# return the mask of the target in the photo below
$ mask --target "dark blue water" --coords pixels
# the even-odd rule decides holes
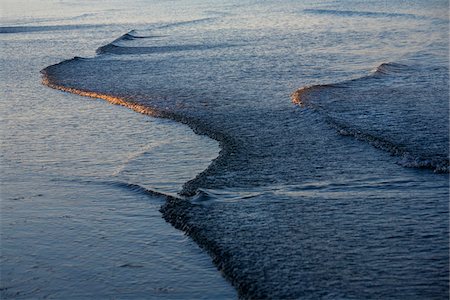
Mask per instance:
[[[357,138],[400,157],[398,163],[406,167],[430,169],[436,172],[448,173],[449,169],[448,102],[445,98],[449,93],[448,62],[444,61],[439,64],[431,64],[419,56],[416,60],[411,59],[403,64],[395,63],[383,63],[372,74],[356,79],[334,84],[313,86],[300,89],[292,95],[293,102],[313,109],[323,114],[329,123],[338,130],[340,134]]]
[[[253,2],[192,3],[187,0],[174,8],[184,19],[142,23],[119,33],[111,41],[98,47],[96,56],[70,59],[43,69],[44,83],[51,87],[85,96],[101,98],[137,111],[175,120],[188,125],[197,133],[206,135],[220,143],[222,152],[207,169],[185,183],[179,197],[168,197],[162,211],[165,219],[188,234],[211,255],[216,265],[244,298],[419,299],[426,298],[440,299],[448,297],[448,26],[448,1],[381,2],[319,2],[314,4],[294,1],[257,3]]]

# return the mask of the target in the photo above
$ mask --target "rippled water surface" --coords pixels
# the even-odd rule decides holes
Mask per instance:
[[[133,142],[151,134],[159,137],[164,145],[150,144],[128,154],[125,165],[115,169],[111,176],[118,176],[128,182],[174,196],[173,182],[185,183],[178,197],[166,196],[162,209],[163,217],[177,228],[181,229],[210,254],[215,264],[243,298],[291,298],[400,299],[444,298],[448,296],[448,61],[448,1],[337,2],[269,1],[262,3],[251,1],[196,2],[187,0],[168,3],[139,1],[125,7],[118,5],[103,11],[95,18],[97,27],[91,28],[93,16],[80,14],[62,27],[3,28],[3,38],[15,44],[19,30],[49,38],[56,30],[75,34],[80,38],[65,57],[43,65],[43,83],[55,89],[104,100],[144,113],[177,121],[219,142],[221,149],[219,156],[206,168],[207,162],[215,156],[195,152],[215,150],[216,145],[204,136],[184,140],[185,133],[171,131],[158,136],[157,130],[141,125],[120,127]],[[124,137],[116,137],[113,131],[98,130],[96,140],[117,138],[116,147],[130,149]],[[187,150],[193,159],[184,164],[180,157]],[[109,156],[99,151],[92,151],[99,160]],[[169,147],[162,141],[167,137],[175,137]],[[127,185],[129,192],[135,192],[136,185]],[[155,164],[150,160],[167,154]],[[124,21],[133,18],[133,25]]]
[[[203,136],[197,136],[187,127],[168,120],[151,118],[104,102],[55,91],[42,85],[39,71],[49,65],[76,54],[95,55],[95,49],[118,31],[123,31],[129,25],[66,25],[79,10],[88,10],[81,4],[73,12],[70,3],[42,2],[45,19],[38,19],[39,9],[23,25],[24,18],[12,19],[1,31],[1,177],[1,299],[8,299],[151,299],[236,298],[236,293],[211,263],[210,258],[187,237],[164,221],[159,210],[166,199],[146,189],[175,195],[184,183],[206,168],[219,151],[217,143]],[[73,22],[83,22],[88,16],[73,17]],[[52,13],[58,14],[58,19],[51,17]],[[64,14],[53,11],[60,9]]]

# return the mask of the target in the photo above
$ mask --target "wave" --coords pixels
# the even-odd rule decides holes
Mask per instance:
[[[161,192],[154,189],[152,189],[146,188],[137,184],[125,182],[118,181],[114,181],[112,182],[107,182],[107,184],[117,187],[122,188],[124,188],[133,192],[148,195],[155,197],[167,199],[176,199],[181,201],[183,200],[182,198],[172,194],[166,193]]]
[[[195,225],[195,223],[189,221],[193,212],[195,205],[187,201],[175,198],[169,198],[160,210],[164,219],[174,227],[185,232],[189,236],[212,257],[213,262],[222,273],[238,290],[242,294],[248,293],[247,289],[247,284],[243,282],[241,277],[237,268],[232,269],[228,266],[234,266],[231,262],[233,256],[217,242],[206,235],[200,226]]]
[[[375,98],[387,97],[392,103],[387,103],[386,107],[393,111],[397,111],[399,119],[408,117],[412,114],[411,107],[395,106],[402,101],[397,98],[390,98],[384,94],[391,93],[397,96],[391,85],[395,86],[396,82],[390,79],[399,77],[410,79],[418,69],[404,64],[390,62],[379,64],[369,75],[359,78],[353,79],[338,83],[306,86],[299,89],[291,94],[291,101],[295,104],[318,111],[325,116],[326,121],[343,136],[350,136],[362,141],[368,142],[377,148],[388,152],[401,158],[398,162],[401,166],[423,169],[430,169],[438,173],[450,173],[448,150],[429,152],[419,149],[428,147],[424,143],[412,142],[386,133],[390,127],[396,127],[395,120],[385,124],[368,123],[379,128],[365,127],[363,121],[358,121],[359,118],[369,118],[371,112],[366,110],[375,109],[376,104],[369,101]],[[368,102],[364,107],[366,111],[358,112],[356,106],[361,104],[361,95],[352,103],[352,90],[358,90],[362,95],[363,100]],[[395,134],[412,135],[413,128],[405,127]],[[407,106],[415,106],[413,101],[405,101]],[[383,115],[377,117],[376,121],[382,122]],[[426,131],[423,137],[422,141],[427,139]],[[401,93],[399,97],[409,97]],[[442,71],[437,67],[432,69]],[[407,117],[401,117],[402,112]],[[433,147],[437,143],[432,141]],[[422,76],[419,80],[425,80]],[[405,84],[403,80],[399,84]],[[361,86],[367,86],[364,90]],[[387,92],[387,87],[391,89]],[[441,145],[441,149],[446,147]]]
[[[129,40],[144,39],[160,37],[162,36],[153,35],[155,36],[142,36],[136,35],[134,30],[131,31],[121,36],[118,40]]]
[[[212,161],[208,168],[184,184],[182,190],[179,194],[183,196],[194,196],[197,192],[199,187],[208,177],[210,173],[214,173],[215,168],[225,165],[230,156],[236,151],[237,145],[235,139],[226,134],[212,130],[202,122],[193,117],[189,117],[170,111],[159,108],[154,108],[147,105],[143,105],[124,97],[103,93],[71,87],[59,83],[57,78],[52,74],[54,69],[59,66],[89,59],[80,57],[74,57],[73,59],[67,60],[61,62],[47,67],[41,71],[42,77],[42,84],[54,89],[82,96],[104,100],[112,104],[126,107],[136,112],[154,117],[170,119],[189,126],[196,134],[205,135],[219,142],[220,151],[218,156]]]
[[[398,73],[403,71],[407,71],[410,67],[404,64],[397,63],[391,62],[387,62],[389,63],[383,63],[376,67],[374,71],[373,70],[373,75],[381,75]]]
[[[135,30],[131,30],[108,44],[100,47],[96,51],[97,54],[111,54],[122,55],[145,54],[161,53],[170,52],[183,51],[206,50],[218,48],[230,47],[234,45],[226,44],[189,44],[179,45],[157,46],[124,46],[116,44],[122,41],[129,41],[139,39],[147,39],[165,37],[160,35],[150,35],[144,36],[138,35]]]
[[[206,18],[202,18],[185,21],[175,22],[163,24],[155,27],[157,29],[166,29],[168,28],[182,26],[199,24],[207,22],[215,21],[218,18],[216,17],[208,17]]]
[[[19,22],[19,20],[12,20],[12,23],[8,26],[11,27],[36,27],[41,26],[39,25],[30,25],[32,24],[53,23],[58,22],[77,21],[81,21],[81,20],[90,18],[98,15],[98,13],[82,13],[84,14],[76,15],[71,17],[67,16],[68,17],[38,17],[24,16],[23,15]],[[40,25],[42,26],[48,26],[50,25]],[[7,27],[5,26],[0,26],[1,27]]]
[[[213,257],[215,263],[233,283],[244,298],[294,298],[311,295],[308,289],[313,285],[317,287],[316,296],[347,286],[353,287],[354,282],[340,276],[342,269],[347,274],[355,274],[356,265],[367,263],[363,254],[355,263],[352,248],[366,249],[371,236],[379,234],[379,216],[387,216],[384,221],[388,226],[392,210],[402,217],[404,205],[411,196],[418,202],[433,194],[433,190],[405,192],[404,184],[395,189],[381,188],[362,194],[346,189],[346,180],[357,178],[364,184],[371,177],[386,179],[412,177],[418,181],[434,180],[437,176],[410,176],[410,172],[390,163],[391,159],[367,146],[361,147],[336,136],[316,113],[300,111],[281,101],[287,78],[281,75],[275,65],[286,61],[286,56],[273,56],[274,61],[269,64],[262,63],[244,48],[231,55],[207,55],[193,58],[182,56],[176,60],[159,57],[156,61],[147,57],[138,60],[106,59],[99,57],[86,60],[81,59],[63,62],[57,68],[50,66],[44,70],[44,85],[85,96],[103,99],[112,103],[125,106],[139,112],[181,121],[197,131],[218,140],[222,149],[218,159],[203,172],[183,187],[183,194],[194,198],[172,197],[161,208],[164,218],[178,228],[186,232]],[[335,201],[338,196],[318,191],[305,197],[270,194],[260,196],[264,186],[278,186],[282,194],[287,184],[297,185],[308,180],[320,182],[341,182],[342,201]],[[220,202],[224,194],[214,194],[216,189],[252,188],[255,194],[246,194],[253,200],[241,201],[244,197],[230,195],[229,202]],[[371,275],[383,270],[393,260],[383,260],[398,249],[390,251],[376,251],[368,258],[372,261],[382,260],[383,265],[369,265]],[[341,291],[343,296],[375,295],[373,290],[365,290],[372,282],[368,280],[356,287],[364,292]],[[399,263],[401,269],[388,274],[393,276],[402,275],[406,281],[416,277],[407,276],[415,270],[403,272],[403,263],[408,263],[409,257]],[[411,244],[399,238],[388,245],[403,249]],[[349,255],[340,265],[333,262],[342,261],[341,249]],[[337,84],[334,88],[348,91],[350,86]],[[295,60],[281,69],[299,66]],[[272,49],[279,49],[280,41],[277,37]],[[428,188],[427,184],[417,184],[416,189]],[[330,257],[326,249],[338,249]],[[313,98],[307,97],[315,106],[320,105]],[[372,226],[370,234],[365,234],[367,225]],[[332,280],[336,285],[319,285]],[[338,231],[334,230],[338,224],[345,224]],[[158,99],[151,99],[154,94],[163,95]],[[359,241],[344,238],[357,236]],[[320,87],[324,91],[328,91],[329,86]],[[362,209],[352,209],[370,203]],[[364,212],[376,210],[373,215]],[[220,59],[223,64],[215,64]],[[330,278],[330,269],[334,272]]]
[[[97,178],[85,178],[76,177],[72,178],[54,178],[50,181],[57,182],[73,182],[81,184],[96,185],[109,186],[117,188],[124,189],[140,194],[147,195],[154,197],[168,199],[172,198],[176,198],[182,201],[184,198],[174,194],[158,191],[157,189],[149,188],[144,187],[138,184],[121,181],[117,181],[115,180],[111,181],[107,180],[100,180]]]
[[[378,167],[377,162],[369,164],[369,170],[354,175],[354,166],[363,169],[367,166],[358,162],[342,172],[322,173],[320,168],[328,166],[332,159],[341,159],[347,152],[336,147],[337,156],[329,155],[334,152],[333,143],[334,135],[318,120],[319,129],[314,133],[314,139],[297,138],[316,129],[316,123],[303,122],[297,113],[289,115],[290,107],[286,105],[281,109],[261,107],[254,109],[254,96],[248,101],[253,106],[231,106],[239,101],[237,96],[221,107],[224,97],[220,94],[211,99],[209,109],[204,109],[200,103],[184,102],[176,110],[170,100],[185,92],[171,89],[172,94],[158,106],[157,101],[147,100],[154,91],[150,75],[144,60],[140,61],[105,60],[97,58],[84,60],[79,58],[63,62],[43,70],[44,77],[43,82],[50,87],[84,96],[99,98],[146,114],[173,119],[188,125],[197,133],[205,134],[219,141],[222,149],[218,157],[206,170],[184,185],[182,194],[193,198],[169,197],[161,209],[164,219],[187,234],[211,255],[215,264],[233,284],[243,297],[262,298],[298,297],[305,290],[289,293],[303,280],[308,280],[310,275],[296,275],[299,265],[303,264],[302,258],[314,253],[297,246],[305,240],[293,228],[303,228],[304,222],[296,222],[310,215],[313,220],[325,212],[324,220],[329,219],[327,213],[332,201],[325,201],[311,212],[308,207],[320,201],[303,201],[309,198],[296,197],[292,199],[277,195],[261,195],[261,186],[279,184],[282,191],[286,182],[296,184],[310,177],[322,181],[327,178],[333,181],[346,171],[350,176],[343,175],[344,179],[368,173]],[[204,187],[212,189],[216,187],[236,189],[241,183],[244,188],[254,187],[257,192],[238,196],[218,194],[213,190],[198,189]],[[281,272],[273,273],[270,278],[259,272],[269,270],[273,266],[257,267],[260,262],[265,263],[275,262]],[[287,287],[277,295],[269,293],[278,288],[276,279],[287,274],[282,282]],[[375,194],[388,199],[395,199],[390,192],[379,189]],[[321,143],[312,148],[317,155],[304,155],[313,140]],[[326,271],[329,266],[306,263],[306,267],[318,268]],[[315,242],[317,235],[313,233],[314,245],[328,246],[327,240]],[[160,66],[162,70],[177,74],[178,69],[167,68],[169,64]],[[134,189],[138,192],[145,192],[141,187],[125,184],[124,188]],[[346,198],[360,200],[357,195],[346,192]],[[121,86],[117,79],[129,80],[130,85]],[[329,169],[338,169],[347,164],[338,162]],[[145,93],[147,98],[141,99],[132,93]],[[235,80],[232,88],[242,89],[248,85],[239,86]],[[129,74],[135,71],[141,81],[137,81]],[[148,88],[135,91],[135,83]],[[192,105],[193,114],[181,107]],[[325,228],[333,228],[333,223],[323,223]],[[319,261],[325,256],[312,256],[314,261]],[[299,132],[299,124],[310,126]],[[250,201],[241,201],[244,197],[254,198]],[[365,161],[364,152],[358,159]],[[192,65],[187,65],[181,70],[188,70]],[[287,258],[279,263],[276,258]],[[208,79],[216,85],[221,82]],[[331,151],[321,151],[331,146]],[[120,74],[112,73],[120,68]],[[287,253],[281,249],[293,249]],[[165,110],[157,107],[172,107]],[[189,75],[196,81],[195,74]],[[323,283],[323,276],[317,280]],[[224,202],[215,200],[225,198]],[[333,270],[342,270],[341,266]],[[183,80],[180,75],[176,80]],[[203,113],[196,113],[203,108]],[[95,81],[99,84],[88,84]],[[346,199],[344,203],[352,203]]]
[[[346,88],[346,84],[363,79],[370,78],[374,78],[385,75],[396,74],[402,71],[406,71],[410,69],[408,65],[391,62],[386,63],[382,63],[378,66],[368,75],[363,77],[352,79],[337,83],[322,84],[310,85],[302,87],[291,94],[291,101],[295,104],[299,105],[302,107],[319,108],[320,104],[318,103],[312,103],[307,95],[314,92],[319,92],[325,89],[330,88],[336,88],[334,89],[342,88],[342,89]]]
[[[367,142],[377,148],[388,152],[400,158],[398,162],[402,166],[411,168],[426,169],[432,170],[437,173],[449,173],[449,160],[441,157],[424,157],[412,152],[409,150],[404,148],[404,145],[398,144],[381,136],[374,135],[368,132],[364,132],[356,128],[352,128],[346,124],[340,123],[328,117],[328,121],[337,131],[340,135],[353,137],[361,141]]]
[[[413,14],[403,13],[378,12],[368,11],[363,11],[343,10],[321,9],[304,9],[303,11],[307,13],[331,15],[347,17],[401,17],[414,18],[418,18],[418,16]]]
[[[311,102],[307,96],[308,94],[309,93],[323,89],[329,87],[333,87],[336,85],[330,84],[319,84],[317,85],[313,85],[305,86],[297,90],[291,94],[291,102],[295,104],[305,108],[307,107],[311,108],[315,108],[315,107]]]
[[[208,50],[218,48],[230,47],[231,46],[226,44],[220,45],[190,44],[182,45],[158,46],[136,47],[129,47],[121,46],[111,43],[104,46],[99,47],[96,51],[97,54],[105,54],[128,55],[132,55],[160,53],[172,52],[185,51],[204,50]]]
[[[43,73],[42,83],[47,86],[54,89],[79,95],[81,96],[100,99],[108,101],[110,103],[126,107],[140,113],[156,117],[167,117],[163,111],[158,111],[146,106],[136,103],[125,98],[112,95],[74,88],[56,84],[49,72],[52,66],[50,66],[41,71],[42,75]],[[73,59],[67,60],[53,66],[63,64],[74,61],[83,60],[87,60],[86,58],[78,57],[74,57]]]
[[[141,39],[147,39],[163,37],[162,35],[139,35],[136,30],[131,30],[113,41],[112,43],[121,41],[125,40],[125,41]]]
[[[202,188],[199,188],[194,196],[189,199],[190,202],[197,205],[203,205],[208,204],[214,202],[240,202],[244,200],[250,199],[261,196],[268,193],[263,190],[254,191],[234,189],[230,190],[226,189],[214,190]]]
[[[68,30],[72,30],[92,28],[96,28],[101,26],[103,25],[84,24],[86,25],[53,25],[31,26],[1,26],[0,29],[0,34],[6,34],[21,33],[34,32],[53,31]]]

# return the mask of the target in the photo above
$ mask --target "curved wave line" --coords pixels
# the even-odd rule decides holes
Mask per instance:
[[[345,80],[335,83],[331,83],[308,85],[300,88],[293,92],[290,96],[292,103],[299,105],[302,107],[317,108],[321,106],[312,104],[305,96],[307,93],[320,90],[320,89],[332,87],[333,88],[344,88],[343,85],[359,80],[364,79],[370,78],[374,78],[378,76],[382,76],[402,70],[409,68],[409,66],[402,64],[391,62],[386,62],[379,65],[374,69],[367,75],[361,77]]]
[[[290,95],[292,103],[304,108],[309,108],[317,111],[323,114],[327,123],[331,125],[340,135],[347,136],[351,136],[359,140],[367,142],[376,148],[389,152],[393,155],[401,157],[399,164],[405,167],[411,168],[428,169],[432,170],[436,173],[450,173],[450,165],[449,161],[443,161],[431,158],[417,156],[397,145],[393,142],[366,132],[362,132],[357,129],[341,123],[335,120],[327,114],[319,103],[313,103],[308,99],[307,95],[312,92],[318,91],[325,88],[346,88],[344,85],[361,79],[374,78],[396,72],[402,69],[409,68],[409,66],[392,62],[390,63],[383,63],[378,66],[368,75],[353,79],[343,81],[331,84],[321,84],[305,86],[295,91]]]
[[[314,91],[328,87],[332,87],[336,85],[330,84],[319,84],[317,85],[311,85],[305,86],[297,90],[290,95],[292,103],[293,103],[302,107],[313,107],[312,103],[303,95],[309,92]]]
[[[106,94],[90,91],[68,87],[67,87],[53,83],[52,82],[49,76],[44,73],[42,83],[47,86],[54,89],[75,94],[86,97],[101,99],[105,100],[113,104],[123,106],[131,109],[137,112],[148,115],[156,117],[163,117],[162,113],[153,109],[131,101],[126,100],[123,98]]]
[[[189,222],[190,217],[189,214],[194,205],[189,199],[193,199],[197,194],[202,193],[198,187],[214,166],[224,164],[226,159],[232,155],[236,148],[236,144],[233,139],[222,134],[212,132],[205,127],[201,127],[199,123],[187,122],[185,118],[169,113],[159,111],[125,99],[117,96],[110,95],[68,87],[53,82],[51,77],[44,68],[41,72],[43,75],[42,83],[47,86],[54,89],[87,97],[102,99],[116,105],[120,105],[131,109],[137,112],[149,115],[156,117],[167,118],[186,124],[198,134],[205,134],[219,142],[221,150],[217,158],[212,161],[208,168],[199,174],[193,179],[185,183],[179,197],[147,189],[139,185],[120,182],[116,184],[141,193],[148,193],[155,196],[160,196],[166,199],[165,203],[161,206],[160,211],[164,219],[174,227],[184,232],[189,236],[212,257],[213,262],[219,270],[222,270],[223,274],[236,288],[239,294],[245,294],[246,287],[241,284],[237,275],[228,268],[230,256],[218,243],[204,235],[198,227]]]
[[[92,91],[69,87],[59,84],[48,74],[47,70],[50,66],[41,71],[42,75],[42,84],[54,89],[86,97],[100,99],[104,100],[112,104],[122,106],[131,109],[136,112],[154,117],[170,119],[188,126],[197,134],[201,135],[205,135],[219,142],[220,149],[219,154],[204,171],[200,173],[194,178],[184,183],[182,190],[179,194],[183,196],[190,197],[196,195],[199,187],[212,171],[214,167],[225,164],[227,159],[236,151],[237,145],[236,141],[229,136],[222,133],[213,131],[196,119],[180,115],[175,113],[162,110],[143,105],[126,98]],[[73,59],[82,59],[84,58],[76,57]],[[68,62],[64,61],[58,64]]]

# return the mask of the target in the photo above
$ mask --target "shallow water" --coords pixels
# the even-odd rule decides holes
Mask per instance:
[[[102,44],[104,38],[124,29],[128,25],[100,26],[66,26],[64,22],[72,18],[64,3],[41,2],[44,7],[54,5],[45,14],[51,15],[61,4],[67,13],[59,15],[60,21],[50,20],[47,26],[30,17],[23,31],[14,30],[0,35],[2,51],[1,59],[2,95],[1,112],[1,299],[30,299],[53,298],[59,299],[114,298],[126,299],[147,298],[167,299],[218,298],[235,298],[236,293],[215,268],[206,254],[187,237],[164,221],[159,210],[166,199],[146,189],[175,195],[182,188],[182,184],[203,170],[216,157],[219,150],[217,143],[203,136],[196,135],[187,127],[168,120],[156,119],[98,100],[92,100],[50,89],[42,85],[39,71],[48,65],[75,54],[96,55],[94,49]],[[17,29],[13,19],[7,25]],[[44,30],[29,30],[30,27]]]
[[[445,298],[448,294],[448,26],[448,1],[383,2],[375,1],[368,3],[358,1],[309,3],[295,1],[279,2],[227,1],[223,3],[180,1],[170,10],[164,10],[164,4],[157,2],[156,7],[163,9],[158,20],[144,20],[144,9],[135,16],[138,23],[90,49],[96,56],[77,53],[70,59],[44,69],[44,83],[54,88],[115,102],[135,110],[185,123],[197,132],[218,140],[222,148],[220,155],[207,169],[185,184],[181,194],[190,198],[168,198],[162,210],[165,218],[178,228],[182,229],[211,254],[214,262],[244,298],[418,298]],[[329,84],[308,92],[303,100],[311,105],[301,107],[295,93],[298,89],[318,84]],[[384,73],[375,78],[369,74],[376,67]],[[406,66],[393,71],[385,66]],[[427,93],[418,93],[427,86]]]

